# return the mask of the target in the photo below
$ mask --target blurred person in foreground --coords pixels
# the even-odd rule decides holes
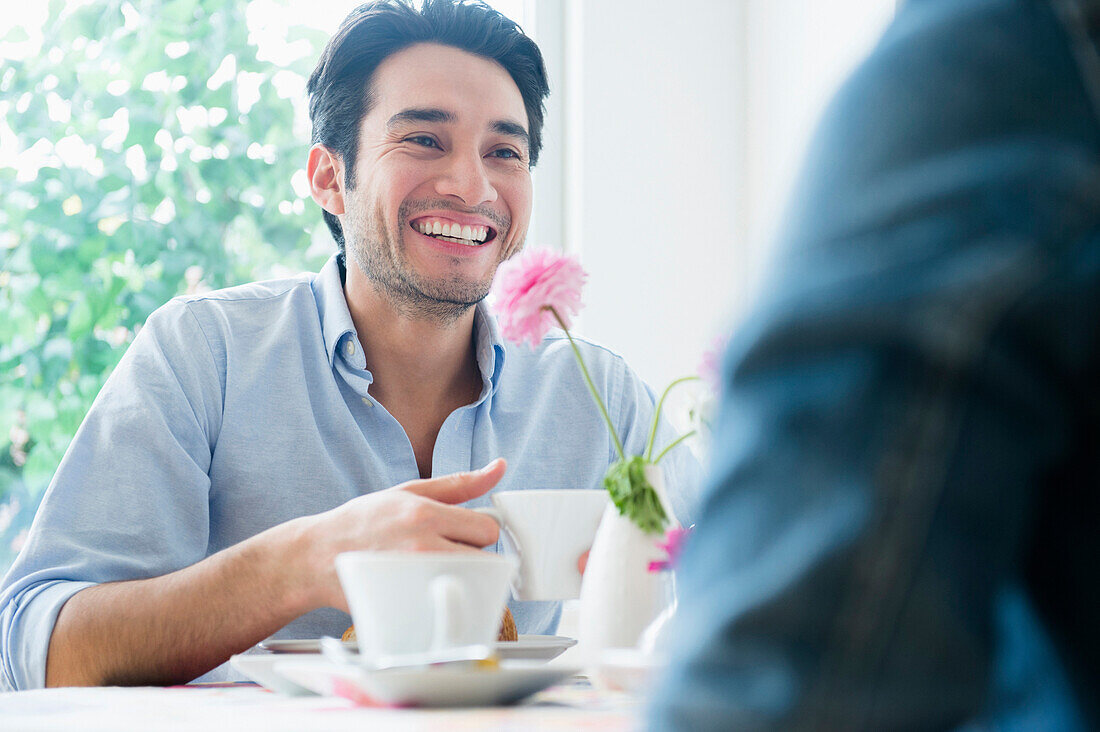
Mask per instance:
[[[853,74],[824,115],[786,222],[777,268],[757,309],[726,354],[723,403],[699,526],[682,559],[681,596],[673,664],[658,686],[648,721],[656,729],[986,729],[1075,730],[1100,724],[1096,692],[1100,678],[1100,500],[1100,69],[1100,1],[1096,0],[908,0],[867,61]]]

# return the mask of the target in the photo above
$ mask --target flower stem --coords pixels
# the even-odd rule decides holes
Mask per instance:
[[[656,462],[660,460],[660,456],[656,461],[651,460],[653,451],[654,444],[660,416],[664,401],[672,389],[679,384],[689,381],[698,380],[701,378],[693,375],[679,378],[670,383],[664,391],[658,402],[653,418],[650,432],[645,451],[645,458],[647,462]],[[677,440],[673,445],[677,444],[681,440]],[[660,454],[663,455],[668,449],[668,448]]]
[[[671,443],[660,453],[656,459],[652,461],[654,464],[658,464],[665,455],[674,447],[697,433],[697,430],[691,430],[680,437]]]
[[[625,461],[625,455],[621,443],[614,426],[610,419],[604,404],[596,389],[578,348],[568,329],[557,311],[552,306],[545,306],[553,315],[566,335],[569,341],[588,387],[608,427],[620,459]]]

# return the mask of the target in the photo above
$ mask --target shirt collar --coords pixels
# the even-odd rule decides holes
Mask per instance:
[[[322,268],[312,283],[312,287],[321,322],[323,339],[330,365],[334,364],[336,350],[344,337],[350,333],[355,336],[355,329],[344,294],[343,281],[337,257],[335,254]]]
[[[336,350],[347,335],[357,336],[345,296],[340,267],[335,254],[322,268],[311,284],[321,322],[323,339],[330,366],[335,362]],[[505,358],[505,348],[497,320],[482,300],[475,307],[474,327],[475,333],[475,356],[485,386],[494,393],[498,387]]]
[[[474,327],[475,331],[475,348],[477,363],[483,379],[483,383],[490,391],[495,392],[499,386],[499,382],[505,359],[505,345],[496,318],[490,311],[483,299],[475,307]],[[486,396],[483,391],[482,397]]]

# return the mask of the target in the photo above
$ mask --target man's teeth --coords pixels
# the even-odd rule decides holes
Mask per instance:
[[[445,237],[451,240],[469,245],[476,245],[484,242],[488,234],[488,227],[482,226],[474,226],[445,223],[438,221],[423,221],[415,225],[422,234]]]

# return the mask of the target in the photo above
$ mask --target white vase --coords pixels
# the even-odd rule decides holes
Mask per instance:
[[[673,570],[669,569],[660,572],[663,591],[663,598],[662,603],[663,608],[652,623],[644,630],[639,639],[638,648],[646,656],[662,656],[670,650],[669,631],[678,609],[678,599],[676,587],[675,574]]]
[[[664,608],[664,589],[661,573],[648,571],[649,562],[667,559],[666,553],[656,545],[665,538],[661,535],[644,533],[627,517],[620,515],[614,504],[609,503],[603,514],[588,560],[581,587],[579,627],[580,644],[586,653],[597,654],[604,649],[635,648],[643,632]],[[669,529],[678,526],[667,501],[662,471],[657,465],[646,464],[645,477],[655,489],[663,507],[670,520]]]

